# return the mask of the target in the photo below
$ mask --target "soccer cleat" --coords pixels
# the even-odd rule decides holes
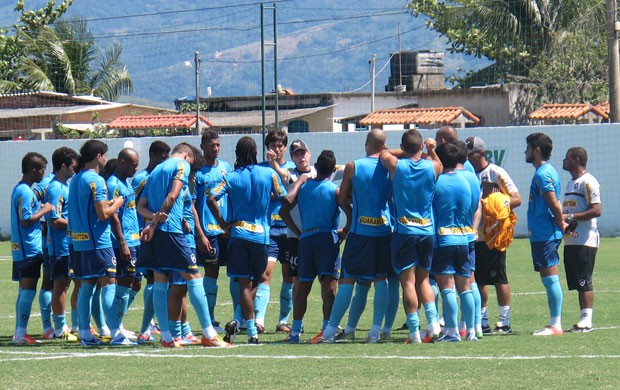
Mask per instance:
[[[369,334],[366,340],[367,343],[372,344],[378,343],[381,341],[379,336],[372,335],[372,336]]]
[[[151,322],[149,326],[150,333],[154,335],[161,334],[161,332],[158,326],[158,325],[153,322]]]
[[[188,344],[189,345],[196,345],[201,343],[201,340],[193,334],[191,333],[182,337],[182,340]]]
[[[175,339],[174,337],[174,342],[179,345],[184,346],[190,345],[190,343],[189,341],[184,339],[181,337],[176,337]]]
[[[145,333],[138,336],[137,341],[138,344],[145,344],[152,343],[156,342],[156,338],[152,335],[147,333]]]
[[[91,325],[89,325],[90,329],[90,333],[95,337],[100,337],[100,335],[95,328]]]
[[[162,340],[161,343],[161,347],[164,348],[179,349],[183,348],[182,345],[178,344],[173,340],[168,342],[169,341]]]
[[[350,341],[354,341],[355,339],[355,333],[354,331],[349,333],[347,333],[343,331],[343,332],[338,333],[335,337],[335,341],[337,342]]]
[[[405,341],[405,345],[413,344],[417,344],[422,343],[422,340],[419,338],[419,334],[418,337],[414,337],[413,340],[409,335]]]
[[[291,333],[292,330],[290,326],[286,323],[280,323],[276,326],[275,331],[276,332],[280,332]]]
[[[224,328],[221,327],[219,322],[213,322],[212,325],[214,329],[217,333],[225,333],[225,332]]]
[[[119,332],[110,342],[110,346],[115,347],[130,347],[135,346],[138,344],[134,341],[133,341],[127,337],[122,333]]]
[[[119,330],[125,337],[130,339],[135,340],[137,339],[137,334],[134,332],[123,328]]]
[[[408,330],[408,326],[406,322],[402,324],[402,326],[396,329],[397,330]]]
[[[485,334],[490,334],[494,331],[493,330],[488,324],[482,326],[482,333]]]
[[[461,341],[461,337],[459,336],[453,336],[446,334],[445,335],[437,339],[436,342],[459,342]]]
[[[466,329],[459,329],[459,334],[461,338],[467,337],[466,336]]]
[[[258,335],[259,334],[263,334],[267,332],[266,331],[264,325],[256,323],[255,325],[257,330]]]
[[[214,338],[209,338],[204,335],[203,336],[201,340],[201,344],[205,347],[218,347],[225,348],[233,346],[230,343],[223,340],[218,336],[212,337]]]
[[[320,331],[319,333],[308,341],[311,344],[333,343],[335,342],[335,339],[333,338],[330,339],[323,336],[323,331]]]
[[[99,338],[93,337],[89,339],[81,339],[80,342],[83,347],[95,347],[101,345],[101,342]]]
[[[479,341],[479,340],[475,333],[471,333],[467,335],[466,338],[467,341]]]
[[[511,324],[500,326],[498,323],[495,328],[493,330],[493,334],[508,334],[512,333],[512,329],[510,325]]]
[[[588,333],[592,331],[594,329],[590,326],[584,326],[579,323],[578,323],[574,325],[573,326],[569,331],[571,332],[575,332]]]
[[[14,335],[11,341],[15,344],[22,345],[41,345],[41,341],[33,338],[29,335],[28,334],[24,334],[22,337],[18,338],[17,339]]]
[[[223,339],[224,341],[232,344],[233,343],[235,338],[239,331],[238,326],[238,324],[236,320],[230,320],[225,326],[225,335]]]
[[[61,336],[56,336],[57,339],[68,342],[75,342],[79,341],[79,338],[74,334],[67,330],[60,335]]]
[[[425,333],[424,337],[422,338],[422,342],[425,343],[433,343],[436,341],[436,337],[433,337],[432,333],[427,330]]]
[[[109,335],[101,335],[97,338],[103,343],[110,343],[111,339],[111,336]]]
[[[558,336],[563,334],[563,330],[562,329],[558,329],[550,325],[547,325],[544,329],[536,331],[532,334],[535,336]]]
[[[298,335],[292,336],[294,335],[290,334],[283,340],[283,343],[293,344],[297,344],[300,343],[300,336]]]
[[[44,332],[42,336],[42,339],[47,340],[55,339],[56,338],[55,336],[54,329],[52,328],[47,328]]]
[[[259,340],[257,336],[253,336],[248,338],[247,344],[253,345],[257,345],[260,344]]]
[[[383,341],[388,341],[392,340],[392,337],[390,332],[381,332],[380,335],[380,340]]]

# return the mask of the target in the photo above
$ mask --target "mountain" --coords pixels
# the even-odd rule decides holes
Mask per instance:
[[[187,0],[180,2],[157,0],[118,0],[112,1],[76,0],[65,16],[85,18],[99,45],[105,47],[118,40],[123,46],[123,61],[129,68],[134,85],[134,96],[122,97],[123,102],[136,99],[170,107],[175,98],[195,95],[194,51],[201,52],[199,72],[201,96],[207,96],[207,85],[215,96],[260,95],[261,89],[260,43],[261,39],[260,4],[251,0]],[[460,69],[477,69],[487,63],[483,60],[448,53],[445,40],[426,28],[424,18],[415,18],[406,11],[404,0],[373,0],[341,2],[326,0],[286,0],[265,4],[265,42],[273,42],[273,3],[276,7],[278,67],[278,84],[299,93],[342,92],[355,90],[370,91],[370,58],[376,53],[377,91],[382,91],[389,78],[389,55],[398,50],[400,29],[400,49],[405,50],[425,50],[446,51],[445,63],[447,76]],[[266,92],[275,89],[272,45],[266,47]],[[17,17],[12,5],[2,4],[0,8],[0,23],[5,26],[12,24]],[[46,1],[38,0],[26,3],[29,9],[40,7]]]

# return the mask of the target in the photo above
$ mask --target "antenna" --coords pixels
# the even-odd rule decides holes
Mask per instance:
[[[400,23],[398,23],[397,26],[398,47],[399,65],[399,85],[402,85],[402,61],[401,42],[400,27]]]

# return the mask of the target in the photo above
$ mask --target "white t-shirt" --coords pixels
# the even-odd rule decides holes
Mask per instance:
[[[482,171],[476,173],[481,185],[481,197],[485,198],[492,193],[497,192],[501,192],[507,195],[511,193],[518,192],[518,190],[513,180],[503,168],[490,162]]]
[[[296,181],[302,176],[308,176],[309,179],[313,179],[318,175],[314,166],[310,166],[310,171],[302,173],[295,168],[289,170],[289,182],[285,184],[287,191],[291,188]],[[292,210],[291,208],[290,214],[297,227],[301,229],[301,219],[299,209],[297,204]],[[287,230],[287,237],[292,238],[298,238],[289,227]]]
[[[570,180],[567,184],[564,196],[563,206],[562,206],[564,214],[576,213],[585,211],[589,205],[601,203],[600,194],[600,185],[594,176],[587,172],[576,179]],[[565,245],[583,245],[591,247],[599,247],[599,234],[597,228],[597,218],[585,221],[579,220],[576,230],[571,234],[564,236]]]

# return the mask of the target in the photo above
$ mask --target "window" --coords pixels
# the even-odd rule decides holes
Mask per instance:
[[[303,120],[300,120],[296,119],[291,121],[288,124],[288,132],[291,133],[304,133],[309,132],[309,126],[307,122]]]

